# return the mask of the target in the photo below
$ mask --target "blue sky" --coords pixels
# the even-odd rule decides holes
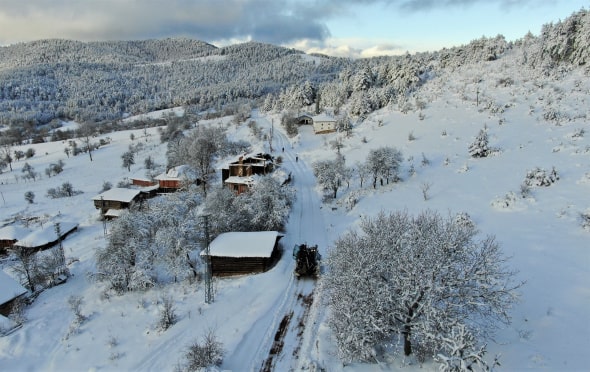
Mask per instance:
[[[49,38],[58,38],[88,41],[97,40],[130,40],[172,37],[192,37],[220,46],[251,40],[293,47],[309,52],[318,52],[339,56],[362,57],[430,51],[463,44],[482,36],[492,37],[502,33],[508,40],[518,39],[529,31],[538,36],[543,24],[563,19],[584,7],[590,10],[590,0],[50,0],[0,0],[0,45]]]

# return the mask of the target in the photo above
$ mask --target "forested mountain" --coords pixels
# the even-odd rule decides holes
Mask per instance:
[[[528,34],[516,41],[506,41],[503,36],[477,39],[466,45],[433,52],[410,55],[353,60],[316,55],[308,55],[296,50],[261,43],[251,42],[219,48],[201,41],[187,39],[105,42],[83,42],[63,40],[45,40],[0,47],[0,123],[14,127],[31,126],[48,123],[55,119],[72,119],[83,122],[113,121],[129,115],[177,106],[193,106],[195,110],[215,109],[220,110],[229,104],[258,103],[265,110],[299,109],[319,100],[318,108],[328,107],[337,111],[346,104],[347,114],[353,117],[362,117],[375,110],[390,104],[396,104],[403,112],[421,104],[412,95],[428,79],[443,71],[474,63],[499,60],[509,49],[518,63],[544,75],[556,75],[572,67],[586,65],[590,57],[590,16],[587,10],[581,10],[564,21],[544,26],[539,36]]]
[[[0,48],[0,122],[6,124],[29,122],[44,124],[56,118],[89,121],[116,120],[127,114],[133,114],[182,105],[196,105],[200,109],[219,108],[226,104],[240,100],[257,98],[286,86],[308,79],[318,82],[332,78],[347,60],[332,58],[305,59],[301,52],[271,45],[251,42],[222,48],[218,48],[203,42],[186,39],[116,42],[83,42],[60,40],[43,40]]]

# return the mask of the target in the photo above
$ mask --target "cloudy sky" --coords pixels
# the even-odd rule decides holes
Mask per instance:
[[[130,40],[173,37],[187,37],[199,39],[220,46],[252,40],[293,47],[308,52],[320,52],[332,55],[359,57],[433,50],[464,44],[482,36],[504,35],[508,40],[518,39],[529,31],[538,36],[543,24],[561,20],[584,7],[590,10],[590,0],[0,0],[0,45],[49,38],[58,38],[88,41],[99,40]]]

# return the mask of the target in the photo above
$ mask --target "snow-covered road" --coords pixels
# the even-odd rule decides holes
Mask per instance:
[[[278,266],[287,263],[289,269],[284,271],[284,281],[285,289],[282,296],[276,300],[269,314],[255,322],[250,333],[227,358],[224,367],[248,366],[248,370],[254,371],[263,370],[279,370],[284,371],[298,369],[313,359],[311,355],[315,338],[313,332],[317,331],[318,319],[321,307],[316,305],[321,296],[316,287],[316,280],[308,279],[296,280],[292,274],[295,263],[291,255],[292,246],[299,243],[317,244],[322,255],[325,255],[328,242],[323,216],[321,212],[321,202],[315,189],[315,178],[309,164],[296,153],[288,139],[280,130],[274,130],[273,147],[278,150],[276,154],[283,158],[283,168],[292,174],[292,184],[296,191],[296,197],[286,229],[286,234],[282,241],[285,252]],[[265,117],[256,117],[258,124],[267,128],[272,126]],[[257,343],[256,353],[252,354],[252,343]],[[262,338],[259,327],[266,327]]]

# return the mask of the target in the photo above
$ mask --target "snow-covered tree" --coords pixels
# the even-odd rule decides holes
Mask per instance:
[[[337,156],[337,158],[333,160],[324,160],[313,163],[312,168],[318,184],[323,188],[331,191],[333,199],[337,197],[337,192],[343,182],[347,182],[350,175],[350,173],[346,167],[344,159],[342,156]]]
[[[391,178],[395,183],[398,179],[399,172],[403,159],[401,151],[392,147],[385,146],[380,148],[370,150],[365,166],[373,178],[373,188],[376,188],[377,180],[380,179],[382,186],[385,179],[388,184]]]
[[[121,159],[122,157],[122,168],[127,168],[129,172],[130,170],[131,165],[135,164],[135,153],[132,151],[126,151],[126,152],[122,154]]]
[[[510,322],[509,310],[518,297],[516,290],[521,283],[514,283],[515,272],[507,267],[507,260],[492,235],[479,240],[473,223],[464,223],[462,219],[443,218],[435,212],[427,211],[414,217],[405,212],[381,213],[375,217],[362,219],[359,231],[350,231],[338,239],[327,260],[329,268],[325,280],[331,312],[329,323],[336,337],[341,358],[346,361],[373,361],[380,346],[394,345],[401,339],[404,355],[411,355],[416,347],[428,348],[430,355],[456,355],[450,344],[461,341],[453,333],[461,327],[480,342],[488,338],[499,323]],[[464,356],[476,346],[472,343],[464,347]]]
[[[470,156],[478,158],[479,157],[487,157],[491,152],[489,145],[488,134],[487,136],[487,131],[485,128],[480,130],[477,136],[474,141],[470,145],[468,149]]]
[[[270,175],[258,177],[256,182],[249,191],[238,196],[238,202],[250,217],[251,231],[267,231],[282,230],[289,214],[295,193],[291,187],[287,185],[282,185]]]

